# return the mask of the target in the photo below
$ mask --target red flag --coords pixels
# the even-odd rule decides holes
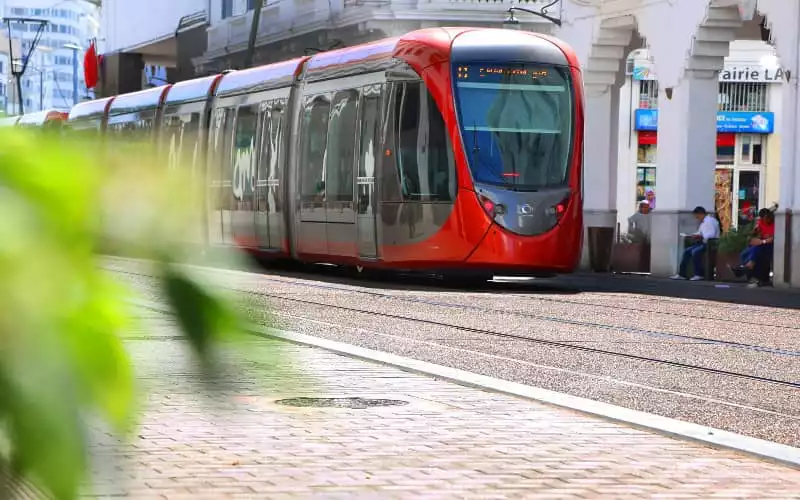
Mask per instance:
[[[92,41],[86,52],[84,59],[84,78],[87,90],[96,87],[98,80],[98,59],[94,41]]]

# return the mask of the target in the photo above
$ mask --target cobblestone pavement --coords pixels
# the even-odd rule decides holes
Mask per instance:
[[[716,450],[530,401],[492,393],[341,356],[326,351],[253,337],[226,357],[232,382],[214,393],[205,392],[185,345],[167,318],[143,311],[149,318],[126,339],[142,388],[148,395],[138,433],[125,445],[97,429],[92,452],[97,465],[94,495],[107,498],[126,494],[134,498],[473,498],[800,498],[800,471],[750,458],[730,451]],[[367,409],[325,408],[294,408],[275,404],[276,400],[298,397],[352,397],[396,399],[407,404]]]

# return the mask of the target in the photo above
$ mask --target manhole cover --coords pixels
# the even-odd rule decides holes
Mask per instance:
[[[298,398],[285,399],[276,401],[277,404],[296,407],[328,407],[358,409],[364,409],[374,407],[399,406],[407,405],[408,401],[385,399],[369,399],[357,397],[335,398],[316,398],[300,397]]]

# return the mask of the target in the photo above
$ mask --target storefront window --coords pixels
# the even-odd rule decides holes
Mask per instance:
[[[637,167],[637,184],[636,191],[637,207],[639,202],[645,199],[652,204],[651,208],[655,208],[656,167]]]
[[[637,162],[640,164],[651,164],[655,165],[657,160],[657,144],[639,144],[638,149]]]
[[[733,165],[735,162],[735,145],[721,145],[717,144],[717,165]]]
[[[741,137],[741,163],[747,165],[762,165],[762,140],[763,140],[761,135],[753,135],[743,134]]]

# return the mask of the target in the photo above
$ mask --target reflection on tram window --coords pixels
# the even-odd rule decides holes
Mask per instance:
[[[557,67],[548,67],[518,64],[514,65],[519,71],[486,77],[479,71],[481,64],[458,65],[456,96],[461,130],[471,170],[476,181],[487,184],[513,186],[516,190],[531,190],[566,186],[568,181],[568,167],[572,134],[572,95],[568,70]]]
[[[355,150],[357,127],[356,127],[358,92],[350,90],[337,93],[334,98],[328,132],[329,142],[326,158],[326,197],[327,201],[349,202],[353,201],[353,168],[355,160]]]
[[[201,119],[199,112],[180,114],[168,114],[164,119],[162,127],[160,150],[160,154],[167,159],[168,169],[184,168],[188,169],[195,175],[199,166],[198,163],[200,123]]]
[[[301,175],[301,197],[302,201],[321,203],[324,199],[325,192],[324,173],[324,160],[327,144],[327,132],[331,106],[326,97],[321,96],[316,98],[306,106],[302,126],[302,146],[300,163]]]
[[[256,144],[256,136],[259,110],[257,105],[239,107],[238,112],[230,173],[232,188],[230,192],[232,196],[232,210],[251,211],[255,208],[252,205],[254,191],[253,180],[255,176]]]
[[[443,118],[433,98],[421,83],[406,83],[394,85],[394,104],[389,122],[394,129],[395,149],[394,159],[403,199],[425,201],[453,201],[455,194],[455,167]],[[387,144],[387,150],[391,150],[391,145]]]

